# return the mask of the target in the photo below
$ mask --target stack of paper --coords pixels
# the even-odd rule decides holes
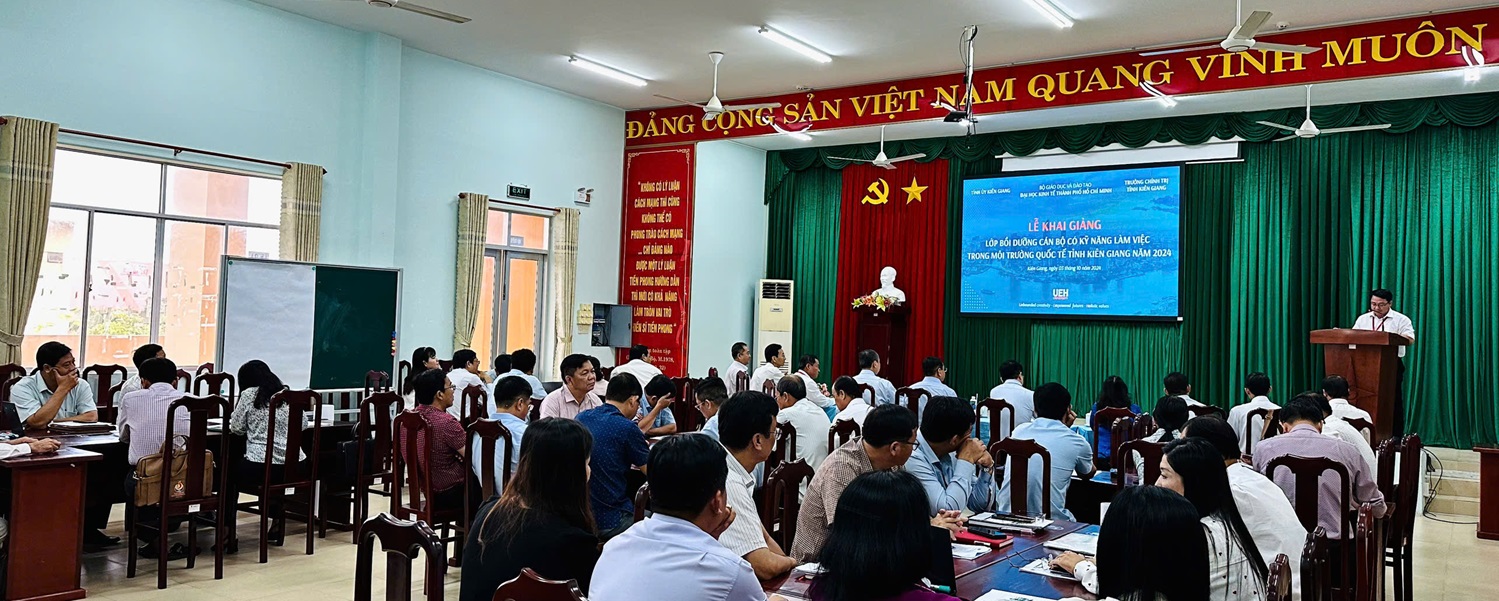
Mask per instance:
[[[975,601],[1057,601],[1054,599],[1050,599],[1009,592],[1000,590],[992,590],[977,598]]]
[[[1095,529],[1093,532],[1082,531],[1068,534],[1058,539],[1044,543],[1045,548],[1073,552],[1091,556],[1097,556],[1098,533]]]

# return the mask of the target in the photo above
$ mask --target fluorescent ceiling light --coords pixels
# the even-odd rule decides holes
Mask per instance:
[[[1074,20],[1058,6],[1050,0],[1024,0],[1034,9],[1050,19],[1056,25],[1061,28],[1071,28],[1074,24]]]
[[[647,86],[647,81],[641,78],[578,56],[574,55],[568,58],[569,63],[595,73],[609,77],[622,82],[639,87]]]
[[[765,37],[820,63],[828,63],[833,59],[825,53],[816,49],[805,43],[767,26],[763,26],[757,31]]]
[[[1150,95],[1155,97],[1161,101],[1168,108],[1176,106],[1177,102],[1169,95],[1161,91],[1148,81],[1140,83],[1140,88]]]

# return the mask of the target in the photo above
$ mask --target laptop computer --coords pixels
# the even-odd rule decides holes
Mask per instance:
[[[935,587],[945,587],[945,592],[950,593],[955,590],[956,582],[956,577],[951,536],[948,529],[936,527],[929,527],[932,561],[925,578]]]

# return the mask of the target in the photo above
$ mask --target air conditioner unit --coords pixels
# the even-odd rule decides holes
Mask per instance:
[[[771,344],[781,344],[788,360],[782,368],[783,372],[789,374],[794,358],[792,350],[793,302],[793,282],[788,280],[759,280],[756,302],[756,330],[753,352],[755,362],[763,361],[765,348]]]

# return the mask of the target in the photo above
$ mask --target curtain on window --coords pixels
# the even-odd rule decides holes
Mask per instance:
[[[483,256],[486,239],[488,204],[488,195],[473,193],[461,193],[458,202],[455,295],[453,337],[453,350],[469,348],[472,343],[473,332],[477,321],[483,266]],[[481,349],[481,354],[488,353],[490,349]]]
[[[552,264],[550,287],[552,310],[554,321],[553,348],[546,369],[540,373],[551,375],[560,374],[560,361],[571,353],[573,334],[573,309],[575,302],[577,257],[579,230],[579,211],[575,209],[563,209],[551,220]]]
[[[8,116],[0,127],[0,363],[21,363],[19,348],[38,279],[47,233],[54,158],[59,130],[58,124]]]
[[[316,262],[318,258],[321,202],[324,170],[321,166],[293,162],[283,175],[279,238],[279,253],[282,260]]]

